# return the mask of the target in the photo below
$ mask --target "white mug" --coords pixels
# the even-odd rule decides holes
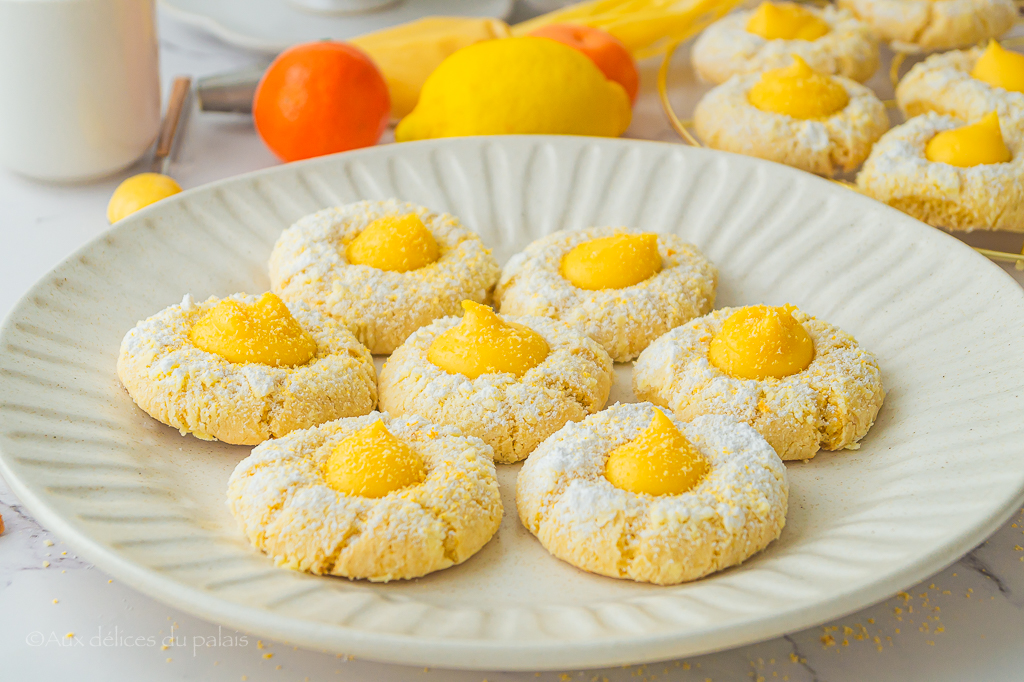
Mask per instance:
[[[0,0],[0,163],[24,175],[49,181],[81,181],[112,174],[132,164],[151,146],[160,126],[160,88],[154,0]]]

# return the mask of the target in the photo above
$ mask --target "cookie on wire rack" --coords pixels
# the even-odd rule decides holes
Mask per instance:
[[[761,73],[736,76],[708,92],[699,102],[694,113],[694,124],[698,137],[710,147],[778,162],[828,177],[857,168],[869,154],[873,144],[890,126],[885,106],[872,90],[850,79],[816,72],[798,56],[794,55],[790,66]],[[806,83],[815,84],[836,102],[833,108],[818,107]],[[763,88],[769,93],[763,104],[754,96]],[[793,85],[792,93],[781,91],[788,82]],[[774,107],[775,101],[784,106]]]
[[[930,112],[916,117],[891,130],[878,141],[857,177],[857,186],[864,193],[933,226],[956,231],[997,230],[1024,233],[1024,137],[1017,127],[1002,125],[1002,119],[994,110],[971,125],[953,117]],[[941,134],[980,124],[986,120],[990,135],[1006,147],[1002,160],[965,165],[957,165],[927,158],[929,145]],[[971,140],[966,147],[967,151],[982,151],[982,147]]]
[[[993,38],[998,38],[1011,29],[1017,21],[1017,8],[1012,0],[837,0],[838,6],[849,11],[868,24],[898,52],[915,53],[966,47]]]
[[[896,86],[896,102],[907,119],[928,112],[949,115],[964,121],[976,120],[992,111],[996,111],[1004,128],[1015,130],[1017,135],[1024,134],[1024,61],[1024,55],[1007,50],[993,40],[985,47],[975,47],[965,50],[956,50],[933,55],[914,65]]]
[[[877,37],[871,28],[848,11],[837,9],[831,5],[821,8],[791,3],[775,3],[763,2],[758,9],[735,12],[709,26],[695,41],[691,55],[693,67],[702,80],[719,85],[735,75],[743,75],[785,66],[791,62],[791,55],[798,55],[817,71],[846,77],[858,82],[865,82],[877,71],[880,61]],[[786,16],[797,12],[807,14],[810,21],[816,21],[820,29],[809,35],[821,34],[812,38],[767,38],[750,28],[758,13],[769,12],[779,13],[784,22]]]

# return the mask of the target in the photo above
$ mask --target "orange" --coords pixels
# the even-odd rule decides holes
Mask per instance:
[[[284,161],[293,161],[373,145],[378,141],[389,121],[390,101],[386,82],[378,68],[365,53],[346,43],[326,41],[293,46],[281,53],[268,68],[256,89],[253,105],[253,116],[257,131],[269,149]]]
[[[624,44],[612,35],[600,29],[575,24],[551,24],[532,31],[529,35],[548,38],[565,44],[583,53],[593,61],[609,80],[617,82],[625,89],[631,103],[635,102],[639,87],[639,75],[635,62]]]

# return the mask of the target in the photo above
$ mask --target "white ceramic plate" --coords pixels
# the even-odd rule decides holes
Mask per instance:
[[[1024,498],[1024,391],[1024,292],[1001,270],[953,238],[823,179],[756,159],[661,143],[564,137],[491,137],[385,146],[274,168],[185,192],[124,220],[50,273],[21,300],[0,331],[0,469],[36,518],[100,567],[154,597],[214,621],[293,644],[393,662],[489,669],[579,668],[661,659],[722,649],[804,628],[880,600],[949,564],[997,528]],[[477,231],[502,261],[540,235],[562,228],[614,223],[679,233],[703,249],[722,271],[718,305],[790,302],[851,332],[879,356],[889,396],[862,448],[790,465],[792,488],[788,524],[780,540],[741,566],[677,588],[643,585],[585,574],[549,556],[518,522],[513,495],[517,467],[499,467],[506,516],[497,537],[464,565],[413,581],[377,585],[289,572],[249,547],[223,501],[227,477],[247,449],[198,441],[152,420],[135,407],[114,376],[119,341],[132,324],[191,293],[197,297],[267,289],[265,263],[276,236],[296,218],[325,206],[394,196],[455,213]],[[612,400],[630,400],[628,366],[620,366]]]
[[[514,0],[401,0],[377,10],[350,14],[327,14],[304,9],[288,0],[160,0],[161,6],[173,16],[209,32],[228,43],[242,48],[275,54],[292,45],[326,39],[347,40],[360,35],[428,16],[477,16],[504,19],[511,11]],[[311,0],[305,0],[305,4],[316,4]]]

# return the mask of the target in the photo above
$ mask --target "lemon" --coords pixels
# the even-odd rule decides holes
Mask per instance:
[[[443,60],[459,49],[483,40],[509,37],[509,26],[502,21],[490,18],[431,16],[353,38],[349,42],[367,53],[381,71],[387,83],[391,101],[391,116],[397,119],[407,115],[415,106],[424,82]]]
[[[615,136],[622,134],[630,124],[631,110],[628,96],[622,85],[607,79],[597,66],[581,52],[555,41],[533,36],[486,41],[461,49],[444,60],[425,82],[416,107],[395,129],[398,142],[441,137],[496,134],[565,134]]]
[[[151,172],[136,175],[126,179],[117,187],[110,199],[107,210],[108,222],[113,223],[155,202],[182,191],[177,182],[168,176]]]

